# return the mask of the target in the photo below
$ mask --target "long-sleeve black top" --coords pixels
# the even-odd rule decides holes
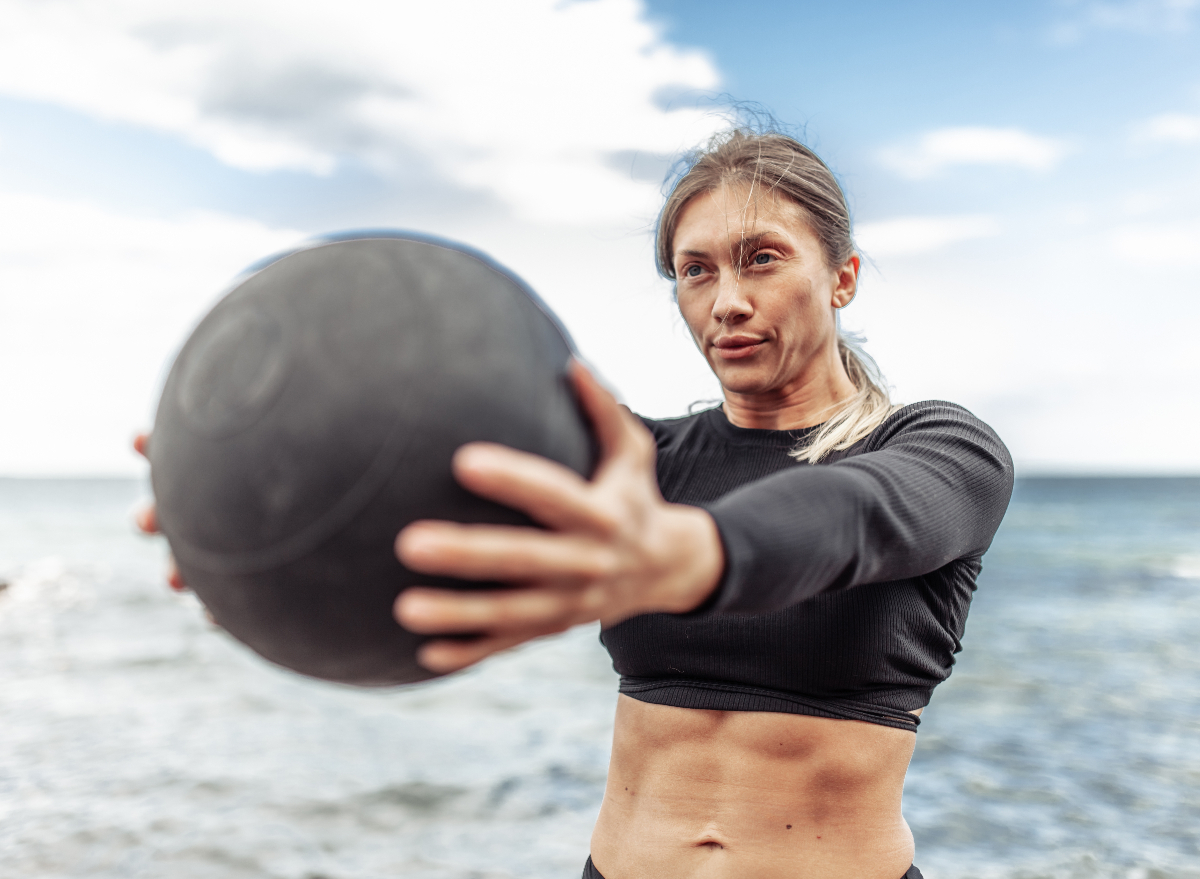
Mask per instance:
[[[685,615],[647,614],[606,629],[601,637],[622,677],[621,692],[644,701],[695,708],[778,711],[866,721],[907,729],[916,728],[912,710],[927,705],[933,688],[951,673],[982,558],[1006,510],[1013,483],[1012,459],[992,430],[959,405],[927,401],[898,409],[864,440],[813,465],[798,463],[787,453],[805,440],[806,431],[754,430],[732,426],[719,408],[678,419],[646,422],[657,438],[659,485],[667,501],[704,506],[714,518],[724,546],[727,567],[715,593],[698,611]]]

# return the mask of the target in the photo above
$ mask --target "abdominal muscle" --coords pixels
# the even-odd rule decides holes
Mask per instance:
[[[776,713],[684,709],[641,702],[623,695],[618,700],[612,756],[604,800],[591,842],[592,861],[606,879],[825,879],[900,879],[912,863],[914,839],[900,812],[903,780],[916,743],[913,732],[863,722]]]

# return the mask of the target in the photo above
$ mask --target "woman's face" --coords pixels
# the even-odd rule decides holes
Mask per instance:
[[[755,190],[753,197],[746,186],[727,186],[693,197],[681,211],[672,244],[679,307],[695,341],[727,393],[766,400],[783,399],[835,377],[826,373],[837,367],[835,310],[853,299],[859,263],[857,255],[838,267],[828,267],[820,244],[798,205],[785,197]]]

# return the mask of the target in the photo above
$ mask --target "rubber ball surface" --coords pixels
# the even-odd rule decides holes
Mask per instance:
[[[167,378],[150,443],[151,477],[159,519],[185,580],[226,630],[267,659],[309,676],[362,685],[404,684],[435,677],[414,660],[421,638],[401,628],[391,616],[392,603],[401,590],[416,583],[460,589],[492,586],[414,574],[402,566],[392,551],[397,532],[417,518],[530,525],[523,515],[467,493],[451,476],[451,455],[464,443],[484,439],[542,455],[588,475],[594,463],[594,444],[566,377],[571,345],[551,315],[520,281],[479,254],[421,237],[371,236],[314,243],[275,260],[245,277],[205,317],[182,348]]]

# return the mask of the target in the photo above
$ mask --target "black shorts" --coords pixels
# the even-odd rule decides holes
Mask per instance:
[[[582,879],[604,879],[603,875],[594,867],[590,855],[583,869]],[[915,865],[910,867],[901,879],[924,879],[921,873]]]

